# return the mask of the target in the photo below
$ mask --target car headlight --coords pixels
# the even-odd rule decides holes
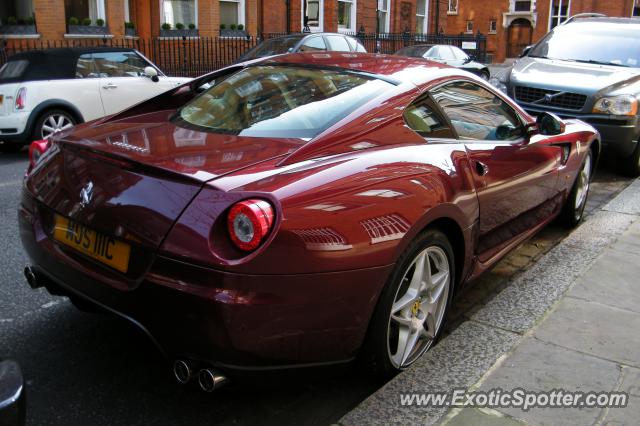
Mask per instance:
[[[597,100],[593,108],[593,113],[601,113],[615,115],[635,115],[638,111],[638,101],[634,96],[628,95],[619,95],[621,96],[604,97]]]
[[[507,89],[506,85],[497,78],[496,77],[492,77],[488,82],[497,89],[504,93],[507,93]]]

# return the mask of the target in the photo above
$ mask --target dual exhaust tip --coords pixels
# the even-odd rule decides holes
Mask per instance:
[[[218,389],[228,382],[228,378],[216,370],[211,368],[203,368],[196,372],[193,362],[182,360],[175,360],[173,368],[174,378],[181,384],[186,384],[188,383],[197,376],[198,383],[201,389],[206,392],[212,392]]]

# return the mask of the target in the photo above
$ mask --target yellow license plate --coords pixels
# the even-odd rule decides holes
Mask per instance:
[[[128,269],[130,254],[131,249],[129,245],[109,236],[102,234],[64,217],[56,214],[55,218],[54,239],[59,242],[68,246],[121,272],[126,273]]]

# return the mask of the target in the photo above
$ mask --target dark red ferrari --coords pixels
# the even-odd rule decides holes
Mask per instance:
[[[433,344],[441,330],[448,306],[457,291],[559,215],[569,226],[580,222],[599,151],[599,135],[593,128],[577,120],[563,121],[547,113],[534,120],[505,96],[469,73],[420,59],[353,53],[293,54],[236,65],[205,76],[116,115],[57,134],[50,142],[32,145],[33,164],[25,179],[19,217],[22,242],[33,263],[25,271],[30,285],[68,296],[81,309],[95,305],[124,317],[143,330],[174,363],[177,379],[184,383],[197,375],[203,389],[213,390],[236,370],[253,370],[343,363],[358,358],[378,373],[387,374],[410,366]]]

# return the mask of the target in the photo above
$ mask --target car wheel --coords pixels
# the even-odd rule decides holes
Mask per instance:
[[[66,111],[54,109],[56,110],[49,110],[43,113],[37,120],[34,128],[33,137],[34,140],[46,139],[61,131],[66,130],[72,127],[76,124],[76,119]]]
[[[377,375],[385,377],[407,368],[423,355],[434,343],[441,333],[452,296],[455,279],[454,255],[451,245],[445,234],[433,228],[421,234],[406,250],[399,260],[382,293],[371,321],[363,352],[366,367]]]
[[[593,160],[591,151],[589,151],[576,178],[573,186],[566,201],[560,216],[562,223],[568,227],[574,227],[582,220],[588,197],[592,175]]]
[[[5,153],[14,153],[19,151],[23,148],[24,144],[20,143],[19,143],[0,142],[0,152]]]
[[[628,161],[627,167],[626,174],[631,177],[636,177],[640,176],[640,140],[636,145],[634,152],[631,156]]]
[[[480,72],[479,76],[485,81],[489,81],[490,79],[490,73],[488,71],[484,70]]]

